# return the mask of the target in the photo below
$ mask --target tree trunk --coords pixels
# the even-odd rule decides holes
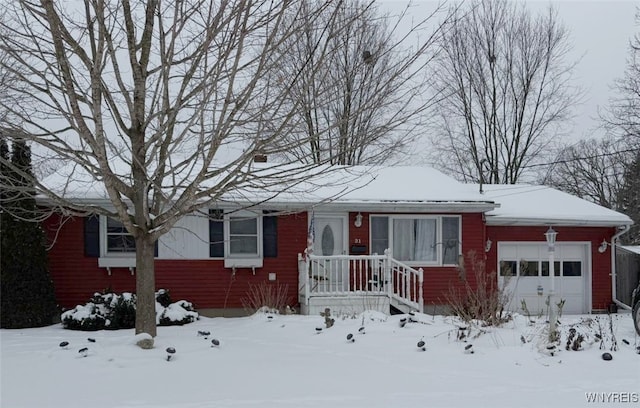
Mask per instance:
[[[155,242],[151,241],[148,235],[142,235],[136,238],[136,294],[137,298],[136,309],[136,334],[145,333],[155,337],[157,333],[156,326],[155,295],[154,250]]]

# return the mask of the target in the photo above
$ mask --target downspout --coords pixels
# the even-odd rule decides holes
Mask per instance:
[[[620,231],[612,236],[611,243],[611,268],[612,290],[612,299],[615,304],[620,307],[627,310],[631,310],[631,307],[621,302],[616,299],[617,294],[616,287],[616,279],[617,275],[616,266],[616,251],[615,247],[616,241],[620,236],[626,233],[630,230],[630,225],[624,225]]]

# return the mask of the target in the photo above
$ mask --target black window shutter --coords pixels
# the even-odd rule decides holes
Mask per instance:
[[[277,215],[268,216],[266,215],[270,213],[268,211],[264,211],[263,222],[263,257],[277,257],[278,253],[277,236],[277,222],[278,218]]]
[[[92,215],[84,218],[84,255],[87,257],[100,257],[100,230],[99,215]]]
[[[154,246],[154,257],[158,257],[158,242],[156,239]]]
[[[224,229],[223,214],[222,210],[210,209],[209,212],[210,256],[211,257],[224,257]]]

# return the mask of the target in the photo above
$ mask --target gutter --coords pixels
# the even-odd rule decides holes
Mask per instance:
[[[627,221],[620,217],[614,218],[602,218],[596,219],[591,215],[577,215],[572,218],[537,218],[493,216],[489,214],[486,218],[486,224],[489,226],[559,226],[582,227],[612,227],[622,225]]]
[[[621,230],[617,233],[613,235],[610,243],[611,249],[611,268],[612,290],[612,297],[613,303],[622,308],[627,310],[631,310],[631,307],[617,300],[616,281],[617,276],[616,265],[616,240],[622,235],[628,232],[631,226],[627,224],[628,225],[623,225]]]

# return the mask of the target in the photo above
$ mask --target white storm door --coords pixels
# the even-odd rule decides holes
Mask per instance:
[[[314,220],[315,239],[313,247],[314,255],[323,256],[337,256],[347,254],[347,215],[315,215]],[[324,278],[320,290],[333,292],[348,291],[349,287],[349,279],[348,260],[337,258],[326,259],[322,262],[323,274]]]

